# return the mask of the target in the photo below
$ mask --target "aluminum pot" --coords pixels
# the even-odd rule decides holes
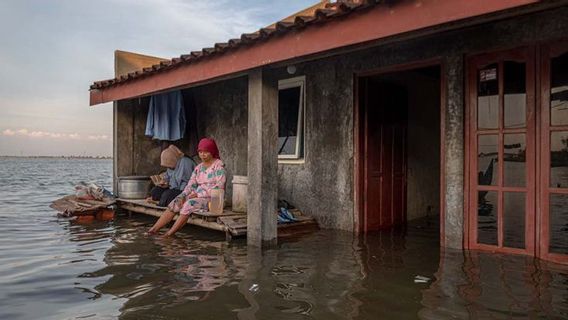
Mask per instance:
[[[118,178],[118,197],[125,199],[143,199],[147,196],[150,189],[151,183],[151,179],[147,176],[123,176]]]

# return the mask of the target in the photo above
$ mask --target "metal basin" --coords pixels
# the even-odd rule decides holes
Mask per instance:
[[[125,176],[121,177],[118,177],[118,194],[119,198],[128,199],[143,199],[147,196],[150,189],[151,181],[148,176]]]

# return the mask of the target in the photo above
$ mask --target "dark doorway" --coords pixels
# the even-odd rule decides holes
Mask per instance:
[[[359,162],[360,188],[362,195],[362,211],[360,227],[364,231],[370,231],[405,225],[407,221],[429,215],[435,216],[439,212],[440,186],[440,66],[435,66],[396,72],[373,75],[359,78],[359,126],[360,146]]]

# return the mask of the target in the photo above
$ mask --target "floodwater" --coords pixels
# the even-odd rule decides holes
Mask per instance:
[[[73,184],[80,181],[92,181],[110,185],[112,161],[103,160],[0,159],[0,315],[0,319],[339,319],[568,319],[568,268],[527,257],[440,249],[438,243],[437,216],[411,223],[406,230],[390,231],[359,236],[337,231],[322,231],[280,243],[277,248],[260,252],[246,247],[243,240],[226,243],[223,235],[190,227],[185,229],[172,239],[146,238],[143,234],[153,221],[149,218],[120,216],[113,221],[82,223],[66,218],[58,218],[48,206],[51,200],[72,191]]]

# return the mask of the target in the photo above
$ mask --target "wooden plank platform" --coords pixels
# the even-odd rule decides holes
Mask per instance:
[[[228,240],[234,237],[245,236],[247,229],[247,215],[244,213],[237,213],[230,210],[224,210],[223,214],[216,214],[208,212],[201,212],[192,214],[188,220],[188,223],[194,225],[214,230],[225,232]],[[313,218],[302,215],[298,210],[290,210],[298,221],[284,224],[278,224],[278,237],[286,237],[301,234],[319,229],[317,222]],[[158,217],[166,210],[166,207],[161,207],[143,200],[119,199],[116,200],[119,207],[132,212],[140,213]],[[173,219],[177,219],[177,214]]]
[[[123,199],[117,199],[117,203],[119,207],[127,210],[133,212],[145,214],[157,217],[160,217],[167,207],[161,207],[156,205],[152,203],[147,202],[143,199],[139,200]],[[192,214],[188,220],[187,224],[190,224],[210,229],[219,231],[226,232],[227,230],[226,226],[219,224],[215,220],[218,216],[217,214],[213,217],[209,217],[201,214]],[[235,213],[226,211],[228,215],[234,215]],[[177,214],[174,218],[175,221],[177,219],[178,215]]]

